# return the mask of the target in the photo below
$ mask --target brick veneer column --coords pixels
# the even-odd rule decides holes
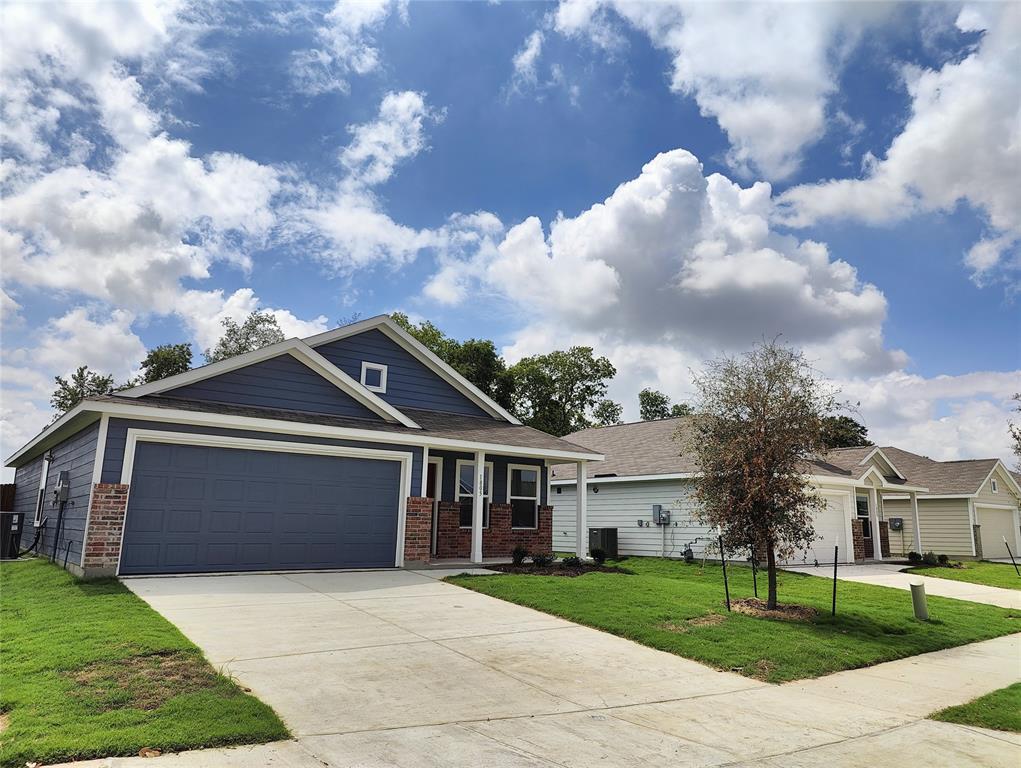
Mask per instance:
[[[861,519],[852,519],[852,530],[854,561],[860,562],[865,560],[865,546],[863,532],[863,524]]]
[[[460,506],[457,502],[441,501],[438,506],[437,557],[442,558],[470,558],[471,540],[471,530],[460,528]]]
[[[405,562],[424,562],[429,560],[431,547],[432,521],[432,498],[418,497],[408,497],[407,504],[405,522],[404,553]]]
[[[884,520],[879,522],[879,530],[880,548],[881,556],[885,558],[890,557],[889,532],[889,526],[888,522]]]
[[[118,564],[126,510],[129,485],[117,483],[100,483],[94,485],[88,517],[88,527],[85,533],[83,567],[85,578],[115,575]]]

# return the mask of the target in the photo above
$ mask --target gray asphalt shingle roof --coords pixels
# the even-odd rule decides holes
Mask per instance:
[[[683,438],[690,427],[690,417],[675,418],[588,429],[567,435],[564,439],[606,455],[606,461],[591,463],[588,477],[613,475],[621,477],[632,476],[695,473],[699,468],[694,456],[682,450]],[[929,495],[970,494],[977,491],[996,463],[997,459],[986,459],[940,462],[894,447],[882,447],[882,451],[905,477],[907,484],[929,488]],[[807,470],[810,474],[846,478],[859,478],[864,470],[861,462],[874,450],[874,446],[833,449],[824,457],[810,462]],[[554,467],[554,480],[574,480],[576,476],[575,464],[562,464]],[[906,482],[889,476],[887,481],[900,485]]]

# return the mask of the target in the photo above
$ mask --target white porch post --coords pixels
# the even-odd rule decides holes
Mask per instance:
[[[471,540],[471,559],[473,563],[483,563],[483,556],[482,538],[483,530],[484,488],[486,466],[485,465],[485,452],[477,451],[475,455],[475,479],[473,493],[473,506]]]
[[[921,554],[922,550],[917,494],[916,492],[910,492],[911,507],[913,518],[915,551]]]
[[[587,502],[587,462],[579,461],[576,465],[576,555],[580,558],[587,558],[589,554],[588,547]]]
[[[873,551],[873,559],[882,561],[881,542],[879,527],[879,521],[878,492],[874,487],[869,487],[869,500],[872,535]]]

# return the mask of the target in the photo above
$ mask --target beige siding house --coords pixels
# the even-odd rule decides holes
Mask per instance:
[[[1008,547],[1016,556],[1021,548],[1021,520],[1019,516],[1019,501],[1021,490],[1015,478],[998,459],[939,462],[892,447],[886,452],[910,474],[928,487],[930,492],[918,496],[921,537],[921,551],[932,551],[962,558],[1008,558]],[[900,516],[904,521],[903,536],[892,532],[891,545],[893,553],[904,554],[915,548],[913,524],[907,512],[909,499],[895,495],[884,499],[884,514],[890,519]]]
[[[1018,507],[1021,487],[1000,461],[995,459],[941,463],[897,448],[868,446],[833,450],[804,468],[827,505],[815,518],[816,542],[791,557],[788,564],[817,564],[901,558],[911,551],[933,551],[961,558],[1006,556],[1005,537],[1016,554],[1021,547]],[[605,461],[590,463],[586,481],[586,525],[590,528],[617,528],[620,554],[681,557],[688,548],[698,558],[708,545],[715,552],[715,533],[699,522],[691,482],[699,469],[692,455],[682,449],[688,419],[676,418],[583,430],[564,437],[568,441],[605,455]],[[576,465],[555,465],[550,474],[554,549],[573,550],[577,527]],[[656,524],[654,504],[670,512],[670,520]]]

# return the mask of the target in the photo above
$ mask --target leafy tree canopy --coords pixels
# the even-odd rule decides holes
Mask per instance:
[[[191,347],[188,343],[160,345],[149,350],[145,358],[141,363],[142,371],[137,383],[149,383],[188,371],[191,367],[192,353]]]
[[[224,333],[213,348],[205,350],[204,355],[206,363],[212,363],[252,351],[284,340],[284,336],[275,317],[267,312],[253,311],[240,325],[231,318],[225,318],[222,322]]]
[[[831,416],[824,419],[822,427],[822,443],[828,449],[849,447],[870,446],[874,444],[868,438],[868,430],[866,426],[845,415]]]
[[[621,404],[609,399],[603,399],[597,403],[593,410],[593,418],[596,426],[609,426],[618,425],[622,423],[623,406]]]
[[[646,421],[692,415],[692,407],[686,403],[670,404],[670,399],[666,394],[650,388],[645,388],[638,394],[641,420]]]
[[[504,408],[511,408],[514,382],[503,359],[498,353],[492,340],[472,339],[458,341],[448,336],[434,324],[428,321],[415,324],[403,313],[396,312],[390,315],[393,320],[480,390]]]
[[[1008,428],[1012,442],[1012,450],[1017,460],[1016,465],[1017,471],[1021,472],[1021,426],[1010,421]],[[1014,411],[1021,414],[1021,393],[1016,393],[1012,398],[1017,404]]]
[[[85,398],[98,395],[109,394],[113,389],[113,375],[104,375],[90,370],[84,365],[77,368],[71,375],[69,380],[59,376],[55,377],[56,388],[52,394],[50,402],[57,413],[55,418],[70,410]]]
[[[754,546],[757,556],[766,555],[769,588],[768,609],[777,605],[776,561],[810,544],[815,537],[811,513],[824,507],[821,498],[815,493],[803,469],[806,461],[826,449],[822,441],[824,421],[837,410],[835,394],[828,384],[818,380],[801,352],[775,342],[760,344],[741,357],[711,360],[695,378],[697,396],[694,419],[687,441],[702,470],[693,483],[699,505],[699,515],[704,523],[721,529],[728,551]]]
[[[594,357],[592,348],[578,346],[565,351],[556,351],[523,359],[509,369],[516,384],[513,399],[515,413],[526,424],[554,435],[561,436],[592,425],[588,415],[605,396],[608,381],[617,371],[606,357]]]
[[[649,388],[645,388],[640,391],[638,396],[640,412],[640,416],[643,421],[648,421],[668,418],[670,414],[669,401],[669,397],[663,393]]]

